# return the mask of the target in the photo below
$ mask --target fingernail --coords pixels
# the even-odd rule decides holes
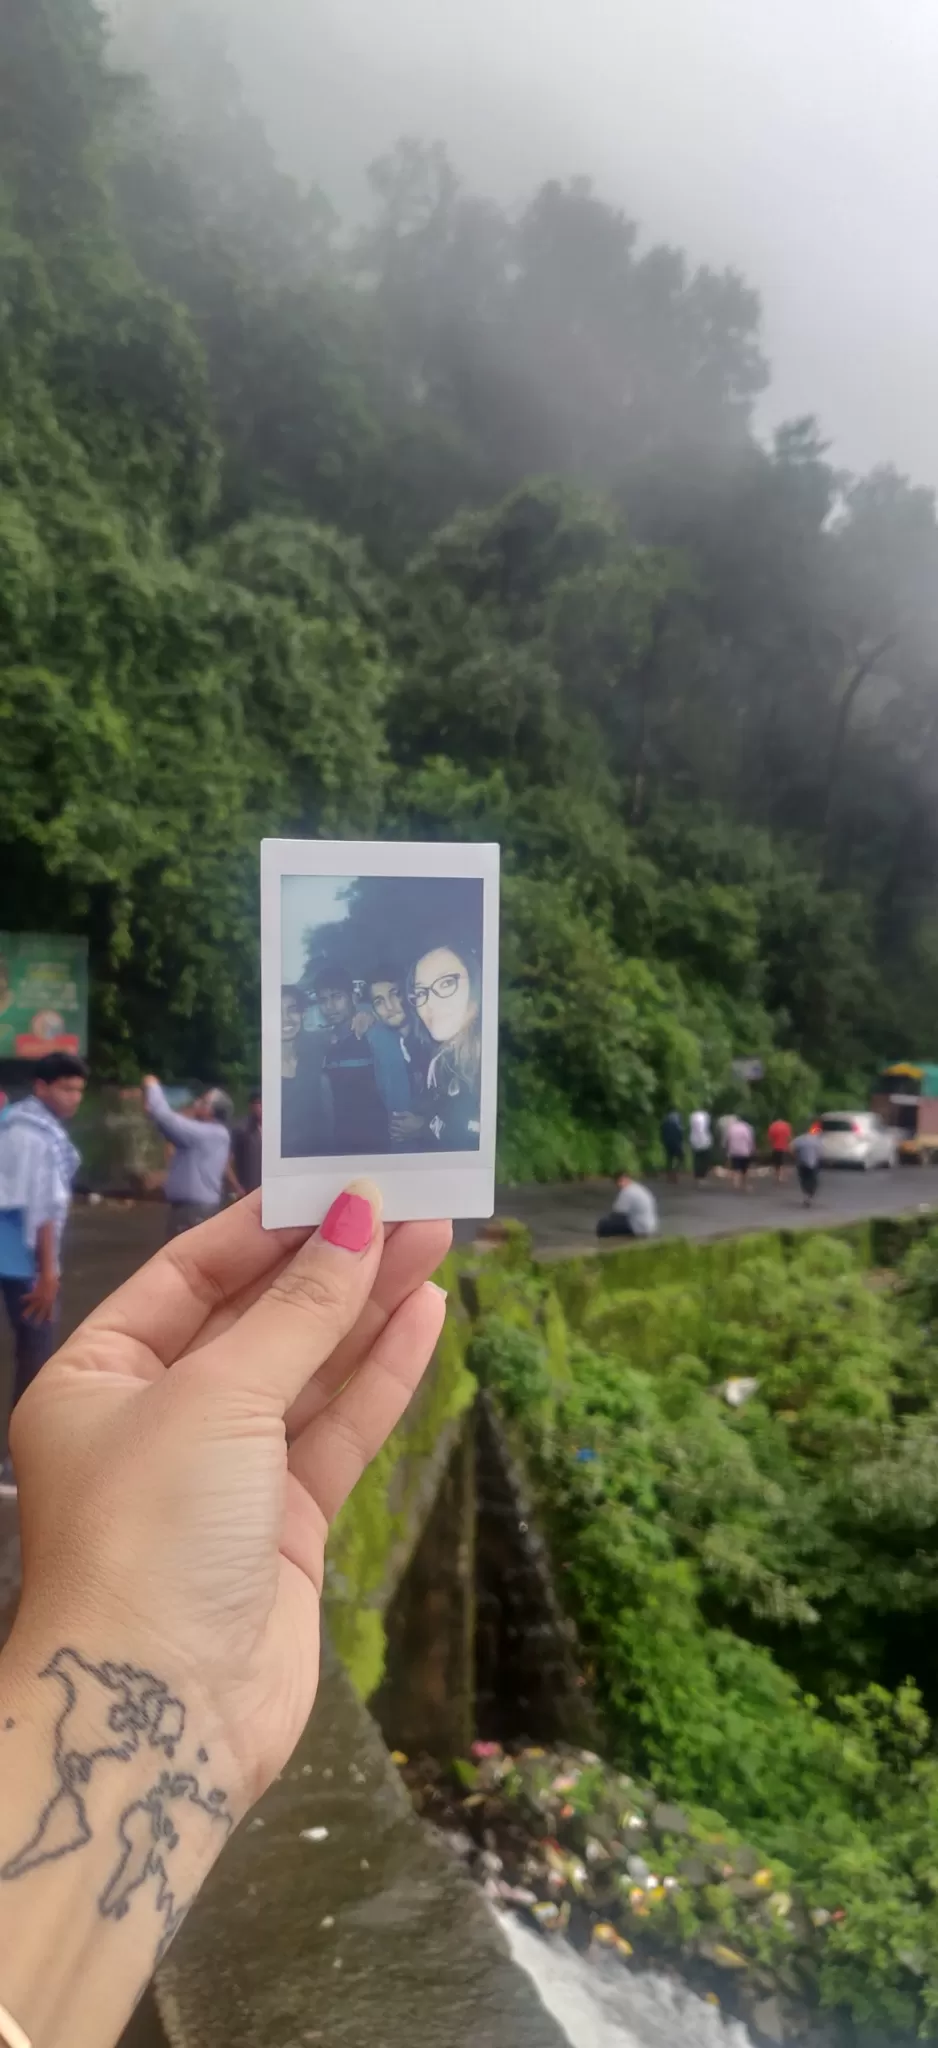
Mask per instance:
[[[435,1281],[430,1281],[426,1283],[442,1297],[445,1302],[448,1298],[448,1290],[440,1286]]]
[[[367,1194],[356,1192],[354,1187],[345,1190],[334,1201],[320,1227],[320,1236],[331,1244],[355,1253],[363,1252],[371,1242],[380,1205],[380,1197],[370,1182],[358,1185],[369,1188]]]

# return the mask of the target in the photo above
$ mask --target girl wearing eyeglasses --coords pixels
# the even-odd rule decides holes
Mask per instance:
[[[440,945],[424,954],[416,963],[410,978],[409,999],[433,1046],[426,1077],[427,1128],[433,1143],[442,1150],[476,1150],[480,1141],[481,1012],[481,973],[478,959],[473,952]]]

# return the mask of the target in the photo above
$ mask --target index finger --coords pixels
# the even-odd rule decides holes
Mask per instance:
[[[177,1372],[205,1377],[220,1372],[228,1388],[248,1394],[256,1401],[271,1402],[284,1415],[306,1384],[356,1323],[376,1278],[383,1247],[380,1189],[364,1178],[351,1183],[333,1203],[317,1233],[272,1278],[265,1292],[247,1309],[232,1328],[179,1364]]]
[[[265,1231],[261,1223],[261,1196],[259,1191],[167,1244],[84,1321],[76,1335],[115,1333],[144,1345],[169,1367],[193,1343],[208,1318],[249,1287],[261,1284],[299,1250],[312,1233],[310,1227]]]

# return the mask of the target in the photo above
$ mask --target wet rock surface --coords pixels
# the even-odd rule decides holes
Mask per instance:
[[[446,1767],[426,1757],[397,1759],[416,1811],[448,1838],[451,1853],[498,1907],[512,1911],[545,1939],[564,1939],[583,1954],[604,1955],[627,1971],[672,1971],[703,1997],[746,2024],[761,2044],[795,2041],[832,2048],[838,2033],[812,2006],[812,1951],[824,1936],[782,1886],[784,1879],[748,1844],[708,1835],[704,1824],[588,1751],[532,1746],[510,1750],[493,1741],[478,1741],[469,1758]]]

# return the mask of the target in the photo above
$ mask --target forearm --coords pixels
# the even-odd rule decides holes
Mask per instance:
[[[41,1279],[56,1283],[58,1279],[58,1259],[55,1228],[53,1222],[49,1221],[39,1225],[36,1238],[36,1264],[37,1274]]]
[[[170,1108],[158,1084],[150,1083],[145,1088],[144,1099],[147,1112],[158,1129],[177,1147],[188,1147],[193,1141],[193,1135],[198,1127],[189,1119],[182,1116]]]
[[[196,1725],[181,1690],[121,1656],[119,1646],[87,1642],[17,1645],[16,1633],[0,1661],[0,1999],[38,2048],[112,2048],[233,1825],[229,1770],[212,1753],[211,1732]]]

